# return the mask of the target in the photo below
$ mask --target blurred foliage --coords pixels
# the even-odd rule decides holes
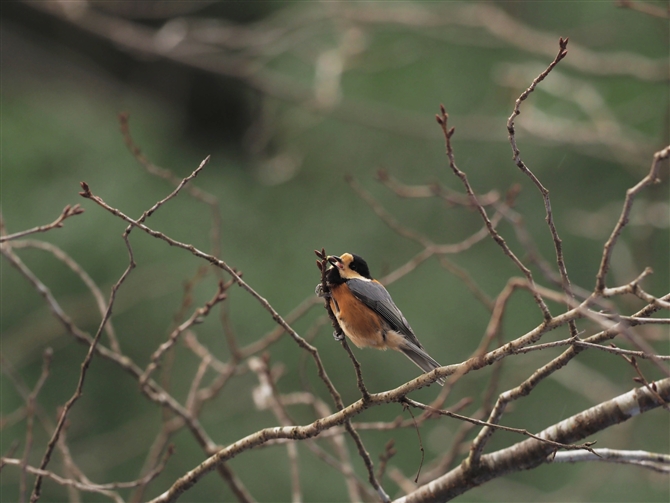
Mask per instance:
[[[95,194],[130,216],[137,216],[172,190],[169,184],[146,173],[126,149],[115,114],[130,111],[132,136],[152,162],[183,177],[211,153],[212,160],[194,183],[217,197],[222,217],[222,257],[283,315],[312,295],[318,279],[312,249],[324,247],[329,253],[355,252],[365,256],[377,278],[408,261],[421,247],[390,230],[343,180],[350,173],[402,223],[441,243],[457,243],[481,228],[479,217],[469,210],[447,206],[438,199],[400,199],[373,179],[381,167],[406,184],[440,183],[460,193],[463,189],[447,167],[442,137],[433,117],[443,102],[455,127],[456,161],[479,193],[522,185],[517,207],[543,255],[553,263],[553,248],[540,195],[512,163],[505,125],[517,96],[552,58],[525,44],[522,32],[509,33],[515,44],[477,25],[457,22],[467,3],[348,3],[214,2],[203,10],[179,15],[217,18],[219,25],[264,23],[293,37],[283,46],[261,48],[263,68],[324,99],[292,101],[261,92],[246,81],[127,51],[25,5],[7,6],[2,21],[2,212],[8,233],[51,222],[66,204],[81,203],[87,211],[47,234],[32,237],[52,242],[70,254],[107,293],[127,265],[122,222],[77,195],[84,180]],[[654,152],[668,143],[668,81],[586,72],[567,63],[559,66],[522,107],[521,125],[526,116],[548,127],[547,135],[520,126],[517,138],[525,161],[549,190],[572,283],[591,290],[604,243],[619,214],[625,191],[646,173]],[[138,393],[137,383],[106,361],[95,358],[80,401],[69,418],[68,437],[75,458],[94,482],[135,479],[159,426],[160,410]],[[183,297],[183,285],[203,264],[190,255],[134,230],[131,240],[138,266],[119,293],[113,319],[123,350],[142,366],[168,334]],[[36,292],[6,261],[2,261],[2,353],[30,387],[38,380],[44,348],[55,348],[51,375],[38,399],[41,407],[51,418],[73,391],[85,351],[62,330]],[[569,36],[571,45],[602,55],[623,51],[661,64],[668,55],[668,22],[603,2],[496,3],[488,5],[547,36]],[[388,288],[430,353],[443,364],[462,361],[476,348],[488,322],[488,313],[463,283],[430,260]],[[667,478],[637,468],[594,464],[587,466],[546,466],[489,483],[466,494],[461,501],[668,501]],[[636,203],[634,218],[615,254],[610,286],[632,280],[647,265],[655,269],[645,288],[658,296],[669,291],[667,167],[661,184],[644,192]],[[257,412],[250,396],[257,379],[248,373],[204,408],[202,424],[223,445],[277,421],[269,412]],[[572,380],[550,379],[505,418],[504,423],[536,431],[598,402]],[[65,266],[40,250],[16,250],[80,326],[94,334],[100,318],[86,288]],[[288,465],[283,447],[268,447],[236,457],[230,465],[260,501],[290,500]],[[149,225],[178,240],[209,251],[210,209],[183,192],[149,219]],[[491,240],[486,240],[453,259],[493,298],[517,271]],[[598,435],[598,446],[670,450],[667,417],[660,410]],[[600,401],[630,389],[634,372],[621,358],[586,351],[575,362],[594,373],[580,386],[604,389]],[[417,370],[399,354],[357,351],[369,389],[380,392],[413,378]],[[226,308],[241,346],[248,344],[275,327],[266,312],[242,290],[232,288]],[[341,501],[348,497],[340,477],[298,445],[305,501]],[[285,365],[279,390],[300,389],[302,371],[316,391],[329,402],[311,364],[286,336],[269,349],[271,362]],[[392,436],[400,453],[391,462],[411,478],[421,460],[415,430],[362,433],[374,460]],[[346,403],[359,398],[349,360],[324,327],[314,341]],[[178,453],[154,485],[163,489],[204,457],[186,430],[174,438]],[[509,340],[536,326],[542,319],[526,293],[513,298],[506,315],[505,334]],[[447,419],[422,431],[428,462],[446,449],[459,424]],[[544,352],[506,362],[500,390],[516,385],[550,357]],[[170,379],[174,395],[183,399],[199,361],[179,347]],[[198,338],[224,361],[230,356],[216,314],[197,327]],[[219,478],[211,474],[186,495],[184,501],[217,501],[233,499]],[[452,401],[472,395],[478,401],[490,374],[485,371],[462,379]],[[551,127],[564,124],[561,134],[587,126],[611,128],[596,139],[552,136]],[[1,386],[3,416],[23,404],[12,383],[3,375]],[[15,499],[18,478],[13,467],[2,470],[2,501]],[[318,87],[324,72],[332,71],[337,51],[347,51],[340,80]],[[367,411],[359,420],[391,419],[403,413],[397,405]],[[194,307],[204,304],[216,289],[212,275],[194,291]],[[25,434],[24,423],[2,430],[2,453]],[[63,501],[67,492],[47,481],[43,501]],[[322,311],[317,308],[293,325],[302,336]],[[508,223],[499,228],[516,253],[525,254]],[[667,347],[667,329],[644,332],[657,347]],[[370,16],[402,11],[407,22],[370,21]],[[30,463],[39,464],[46,435],[39,429]],[[491,450],[518,440],[516,436],[495,435]],[[634,144],[638,150],[619,151],[602,138]],[[137,22],[160,28],[169,20],[145,17]],[[416,400],[432,400],[434,388],[417,391]],[[295,419],[310,422],[311,411],[297,408]],[[361,460],[352,455],[358,473],[365,479]],[[556,81],[569,85],[551,92]],[[627,313],[638,305],[621,303]],[[550,337],[567,337],[565,328]],[[386,479],[391,496],[398,490]]]

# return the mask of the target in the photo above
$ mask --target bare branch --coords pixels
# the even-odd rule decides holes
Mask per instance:
[[[477,425],[484,426],[520,434],[548,444],[558,449],[577,450],[585,450],[589,452],[594,450],[590,447],[596,442],[589,442],[577,445],[561,443],[535,435],[525,429],[509,427],[484,421],[445,410],[436,409],[416,401],[406,398],[405,402],[413,406],[440,415],[449,417]]]
[[[606,278],[610,265],[611,256],[614,248],[624,227],[628,224],[631,210],[634,200],[638,193],[649,185],[655,184],[660,182],[659,172],[661,161],[668,159],[670,155],[670,145],[655,153],[653,159],[650,171],[640,182],[626,191],[626,196],[620,217],[604,247],[601,263],[596,278],[596,282],[595,291],[602,294],[606,286]]]
[[[457,491],[462,492],[473,485],[477,485],[509,471],[531,468],[545,462],[547,457],[557,448],[551,442],[566,444],[591,435],[605,428],[662,405],[646,388],[639,388],[571,417],[537,434],[541,440],[530,439],[503,450],[482,457],[480,466],[487,467],[466,469],[461,467],[419,489],[414,493],[398,500],[400,502],[433,501],[437,498],[446,499]],[[365,405],[362,399],[332,415],[305,426],[267,428],[245,437],[222,449],[177,480],[168,491],[153,499],[150,503],[165,503],[174,501],[206,474],[222,462],[273,439],[288,438],[296,440],[310,438],[331,427],[345,423],[347,419],[360,413],[371,405],[404,400],[408,387],[427,380],[427,374],[391,391],[370,395],[370,401]],[[659,394],[666,400],[670,399],[670,378],[655,382]],[[431,499],[423,499],[427,493],[433,494]],[[543,440],[550,440],[549,445]],[[511,459],[517,460],[512,464]]]
[[[547,306],[535,288],[535,284],[531,272],[517,257],[511,250],[505,241],[495,229],[484,208],[478,201],[476,196],[469,182],[466,174],[457,167],[451,143],[451,138],[456,130],[453,127],[449,129],[447,124],[448,116],[444,107],[445,106],[441,106],[441,114],[436,116],[437,121],[443,130],[446,146],[446,153],[449,160],[449,164],[455,175],[461,180],[465,187],[468,194],[482,217],[489,232],[494,240],[503,250],[505,254],[509,257],[528,279],[535,300],[543,315],[545,321],[551,319],[551,314]]]
[[[176,343],[178,336],[196,324],[201,323],[215,305],[224,301],[227,297],[226,291],[227,286],[220,280],[215,296],[203,306],[195,310],[189,318],[173,330],[167,341],[160,345],[156,351],[152,354],[150,363],[140,378],[140,385],[144,386],[147,380],[158,366],[160,358]]]
[[[478,486],[492,479],[508,473],[532,468],[551,461],[555,448],[539,440],[529,439],[507,448],[482,456],[479,464],[475,466],[465,463],[446,474],[419,488],[415,492],[394,501],[398,503],[426,503],[438,500],[447,501],[473,487]],[[646,388],[638,388],[568,418],[538,433],[537,437],[563,443],[570,443],[585,438],[598,432],[662,405]],[[654,382],[664,400],[670,399],[670,378]]]
[[[94,297],[101,316],[104,316],[107,302],[102,292],[98,286],[89,275],[73,258],[60,248],[48,242],[31,240],[14,241],[11,245],[13,249],[24,248],[37,248],[51,253],[73,271],[89,289]],[[108,320],[105,329],[112,350],[116,352],[121,352],[120,346],[113,327],[111,320]]]
[[[597,461],[615,463],[628,464],[645,468],[661,473],[670,473],[670,455],[637,450],[636,451],[601,448],[595,449],[593,453],[582,451],[569,451],[556,453],[548,462],[557,463],[573,463],[587,461]]]
[[[513,152],[513,160],[520,170],[529,177],[541,193],[544,203],[546,214],[546,220],[553,239],[556,255],[556,259],[561,278],[561,285],[563,290],[570,299],[574,298],[571,287],[562,251],[562,241],[555,226],[549,196],[549,192],[527,166],[521,158],[515,135],[515,119],[520,113],[521,105],[535,89],[538,84],[546,78],[553,69],[567,54],[568,39],[560,38],[558,54],[549,66],[535,78],[529,87],[517,99],[512,113],[508,119],[507,124],[509,139]],[[569,323],[571,335],[577,337],[577,328],[573,321]]]
[[[141,479],[129,482],[115,482],[107,484],[96,484],[88,482],[81,482],[74,480],[61,477],[50,471],[36,468],[29,465],[26,468],[27,472],[41,477],[45,477],[53,480],[60,485],[74,487],[82,491],[103,494],[118,502],[123,502],[119,495],[110,492],[119,489],[127,489],[146,484],[157,477],[162,472],[173,453],[174,449],[172,447],[167,450],[160,463],[145,476]],[[3,457],[1,463],[9,465],[21,465],[21,460]]]
[[[153,230],[139,221],[134,220],[120,211],[108,205],[99,197],[94,195],[86,183],[82,182],[82,189],[81,196],[92,200],[111,213],[152,236],[166,241],[170,245],[184,249],[196,256],[204,259],[227,272],[235,282],[257,300],[264,309],[269,312],[275,322],[285,330],[301,348],[307,351],[313,358],[317,366],[319,376],[325,384],[336,403],[341,400],[337,391],[328,377],[316,348],[300,337],[269,303],[266,299],[259,295],[251,286],[247,284],[235,270],[222,260],[199,250],[192,245],[179,242],[158,231]]]
[[[77,204],[73,206],[67,205],[57,219],[53,223],[18,232],[13,234],[0,236],[0,243],[20,238],[31,234],[48,231],[55,228],[59,228],[63,227],[63,223],[67,218],[81,214],[85,211]]]
[[[81,370],[78,382],[73,395],[66,403],[63,407],[55,430],[49,442],[39,467],[40,470],[44,470],[50,461],[51,455],[59,437],[68,415],[71,409],[81,396],[86,375],[92,360],[95,353],[95,349],[99,341],[105,325],[107,321],[111,316],[113,307],[118,290],[125,280],[132,269],[132,262],[113,286],[111,292],[108,307],[90,346],[86,356],[81,366]],[[39,500],[41,492],[42,476],[37,475],[30,501],[34,503]]]
[[[26,403],[26,414],[27,418],[26,437],[24,452],[21,462],[20,488],[19,493],[19,501],[24,503],[27,488],[26,481],[26,475],[28,464],[28,459],[31,452],[34,437],[33,432],[33,427],[35,411],[35,404],[37,396],[49,375],[53,352],[52,348],[47,348],[43,354],[43,363],[41,375],[33,390],[28,397]]]

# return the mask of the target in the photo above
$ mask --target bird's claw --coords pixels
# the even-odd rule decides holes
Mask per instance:
[[[319,297],[325,298],[328,299],[330,298],[330,293],[325,293],[323,287],[324,286],[320,283],[316,286],[315,290],[315,294]]]
[[[343,340],[345,336],[344,335],[342,332],[334,331],[333,334],[334,339],[339,342]]]

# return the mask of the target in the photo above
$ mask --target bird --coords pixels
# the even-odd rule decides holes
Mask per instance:
[[[359,348],[370,347],[382,350],[391,349],[401,352],[426,373],[442,366],[429,355],[417,338],[412,329],[384,286],[372,277],[367,263],[361,256],[351,253],[345,253],[340,256],[328,255],[327,260],[331,265],[326,274],[326,282],[329,292],[325,294],[320,283],[316,288],[316,295],[327,298],[332,311],[345,335]],[[442,386],[445,382],[444,377],[436,381]],[[341,340],[342,335],[335,333],[335,338]]]

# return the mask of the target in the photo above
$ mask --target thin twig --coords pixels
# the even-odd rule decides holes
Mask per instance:
[[[445,410],[437,409],[407,398],[405,402],[417,408],[430,411],[432,413],[449,417],[481,426],[486,426],[527,436],[557,448],[569,450],[586,450],[592,453],[593,449],[591,447],[596,442],[588,442],[576,445],[557,442],[535,435],[525,429],[509,427],[498,424],[491,423]]]
[[[63,407],[55,430],[49,442],[39,467],[40,470],[44,470],[50,461],[51,455],[70,411],[74,405],[82,395],[83,387],[87,372],[95,353],[95,349],[99,341],[107,320],[111,317],[112,311],[118,290],[125,280],[132,269],[132,264],[129,265],[116,283],[112,287],[107,309],[90,346],[86,356],[82,364],[79,379],[75,390],[72,396]],[[39,500],[41,492],[42,476],[37,475],[30,501],[34,503]]]
[[[156,478],[162,472],[166,465],[168,460],[174,452],[174,448],[170,447],[166,452],[159,464],[155,467],[146,475],[140,479],[128,482],[116,482],[105,484],[96,484],[89,482],[81,482],[74,480],[61,477],[50,471],[29,466],[25,469],[30,473],[42,477],[46,477],[52,479],[60,485],[74,487],[82,491],[100,493],[111,497],[109,491],[134,488],[148,483]],[[2,457],[2,463],[9,465],[21,465],[21,460],[7,457]],[[113,498],[118,501],[123,502],[123,498]]]
[[[634,356],[629,357],[625,355],[621,355],[623,359],[627,361],[634,369],[639,377],[633,378],[634,381],[639,383],[643,385],[647,388],[649,392],[653,394],[659,401],[663,403],[663,407],[666,411],[670,411],[670,407],[667,401],[663,399],[658,392],[655,385],[652,386],[648,381],[640,369],[636,359]]]
[[[451,142],[451,139],[455,131],[454,127],[448,129],[448,115],[444,106],[441,106],[439,115],[436,115],[437,122],[441,126],[444,136],[446,147],[446,153],[449,160],[449,165],[456,176],[461,180],[465,187],[467,192],[484,221],[489,233],[497,244],[501,247],[506,255],[511,259],[527,278],[530,285],[535,301],[542,312],[545,321],[550,320],[551,316],[549,309],[540,295],[536,290],[531,271],[524,265],[512,251],[502,237],[496,230],[488,216],[486,210],[479,202],[469,182],[466,174],[457,167]]]
[[[134,226],[142,230],[153,237],[161,239],[171,245],[189,251],[194,255],[205,260],[227,272],[238,285],[246,291],[270,314],[274,321],[284,329],[298,345],[312,356],[317,366],[318,374],[336,403],[342,400],[327,374],[320,357],[317,349],[302,338],[279,314],[266,299],[259,294],[247,283],[241,277],[235,270],[222,260],[212,255],[202,252],[192,245],[179,242],[158,231],[152,229],[126,215],[121,211],[106,204],[102,199],[91,192],[88,184],[82,181],[81,185],[83,190],[80,195],[93,201],[106,210]]]
[[[130,132],[129,120],[130,116],[127,112],[122,112],[118,116],[121,132],[124,138],[124,141],[129,150],[139,163],[145,168],[148,173],[163,179],[169,182],[174,186],[178,186],[182,183],[182,179],[175,175],[169,170],[158,166],[151,162],[142,152],[140,148],[134,140]],[[186,188],[186,192],[196,199],[210,206],[210,210],[212,215],[212,227],[210,233],[212,245],[211,253],[217,257],[220,253],[221,231],[221,217],[218,199],[213,195],[201,189],[193,184],[189,184]]]
[[[339,341],[347,353],[353,364],[356,375],[357,385],[364,401],[369,398],[369,393],[365,385],[362,374],[362,370],[360,364],[356,358],[347,342],[346,338],[344,337]]]
[[[142,370],[131,359],[124,355],[111,350],[100,344],[92,345],[93,339],[79,328],[65,312],[54,297],[51,292],[19,258],[5,246],[0,247],[0,251],[10,262],[34,287],[45,300],[53,315],[77,341],[95,350],[98,355],[113,362],[137,380],[142,374]],[[203,428],[196,417],[183,407],[154,380],[149,379],[144,387],[140,388],[147,398],[165,408],[169,409],[182,418],[199,445],[210,455],[219,448]],[[243,485],[228,466],[224,463],[216,468],[229,485],[232,491],[240,502],[250,502],[254,500]],[[71,460],[71,456],[65,444],[59,440],[58,445],[63,452],[66,461]],[[76,468],[73,462],[68,464],[72,468]]]
[[[602,294],[606,287],[606,279],[610,264],[611,256],[614,248],[624,227],[628,224],[631,210],[635,198],[639,192],[648,186],[660,182],[659,172],[661,161],[670,158],[670,145],[654,154],[652,164],[649,173],[637,184],[626,191],[626,195],[621,214],[609,238],[605,244],[603,249],[603,253],[599,269],[596,278],[596,284],[595,289],[596,293]]]
[[[102,292],[98,286],[90,276],[73,258],[60,248],[53,244],[48,242],[33,240],[14,241],[11,245],[13,249],[22,248],[37,248],[49,252],[62,262],[76,274],[88,288],[93,296],[101,316],[105,313],[107,302]],[[121,349],[113,327],[112,321],[108,320],[105,329],[111,349],[116,352],[120,353]]]
[[[555,225],[548,191],[521,158],[520,151],[517,145],[515,131],[515,118],[521,113],[520,109],[521,105],[535,89],[539,83],[545,79],[554,68],[567,54],[568,39],[559,38],[559,52],[548,67],[536,77],[531,84],[517,99],[512,113],[508,119],[507,124],[509,139],[512,148],[514,161],[521,171],[529,177],[541,193],[544,203],[547,221],[554,244],[556,255],[556,259],[561,279],[561,286],[568,298],[574,299],[562,249],[562,243]],[[569,325],[571,336],[577,337],[577,326],[573,320]]]
[[[569,363],[572,359],[585,349],[575,344],[560,355],[535,371],[532,375],[519,385],[501,394],[490,414],[487,422],[497,424],[504,412],[507,406],[511,401],[519,399],[531,393],[540,382]],[[477,467],[485,445],[495,429],[486,426],[479,433],[471,445],[470,455],[468,459],[468,466],[472,468]],[[621,323],[617,323],[604,330],[583,340],[596,344],[613,338],[625,328]],[[660,309],[657,305],[650,304],[634,314],[634,317],[645,317]],[[580,306],[554,318],[548,324],[552,324],[557,319],[565,316],[575,310],[582,312],[587,311],[586,307],[590,302],[588,298]],[[508,343],[500,349],[510,347]],[[670,300],[670,293],[665,297]],[[519,346],[524,348],[526,345]]]
[[[455,205],[468,207],[472,207],[472,202],[468,195],[459,193],[441,185],[437,182],[427,185],[418,185],[412,186],[401,183],[391,175],[384,169],[379,169],[376,174],[379,181],[401,198],[421,198],[440,197],[451,205]],[[493,190],[488,193],[480,195],[478,199],[482,205],[487,206],[497,203],[501,197],[498,191]]]
[[[421,454],[421,458],[417,472],[414,479],[414,483],[418,483],[417,482],[419,478],[425,457],[425,449],[424,449],[420,431],[413,413],[409,405],[414,405],[412,400],[406,398],[401,402],[403,406],[409,413],[412,418],[417,435],[419,443],[419,447]]]
[[[173,330],[166,342],[162,343],[152,355],[150,359],[151,361],[140,378],[140,385],[144,386],[154,370],[158,367],[161,358],[176,342],[180,334],[189,329],[196,324],[201,323],[215,305],[222,302],[227,298],[226,286],[222,280],[218,285],[218,290],[212,299],[207,302],[204,306],[194,310],[193,314],[185,321]]]
[[[67,218],[84,213],[84,210],[79,204],[73,206],[67,205],[56,220],[50,224],[45,225],[22,231],[13,234],[0,236],[0,243],[20,238],[31,234],[48,231],[55,228],[59,228],[63,227],[63,223]]]
[[[377,474],[377,478],[381,480],[385,473],[387,464],[390,459],[397,454],[397,450],[395,448],[395,442],[392,438],[385,444],[384,452],[379,455],[380,462]]]
[[[49,375],[53,352],[52,348],[47,348],[43,354],[43,363],[41,375],[32,391],[28,397],[26,403],[26,415],[27,419],[26,432],[26,438],[23,456],[21,460],[21,468],[19,497],[19,501],[23,503],[25,499],[27,487],[26,480],[26,475],[28,463],[28,458],[31,451],[34,437],[33,432],[33,428],[35,412],[35,401],[40,391]]]
[[[543,350],[557,347],[570,346],[576,346],[591,349],[595,349],[613,354],[632,356],[639,358],[648,359],[657,358],[666,361],[670,361],[670,355],[661,355],[646,353],[642,351],[636,351],[623,349],[619,348],[612,344],[606,346],[570,338],[541,344],[533,345],[517,350],[517,353],[521,354],[530,352]]]

